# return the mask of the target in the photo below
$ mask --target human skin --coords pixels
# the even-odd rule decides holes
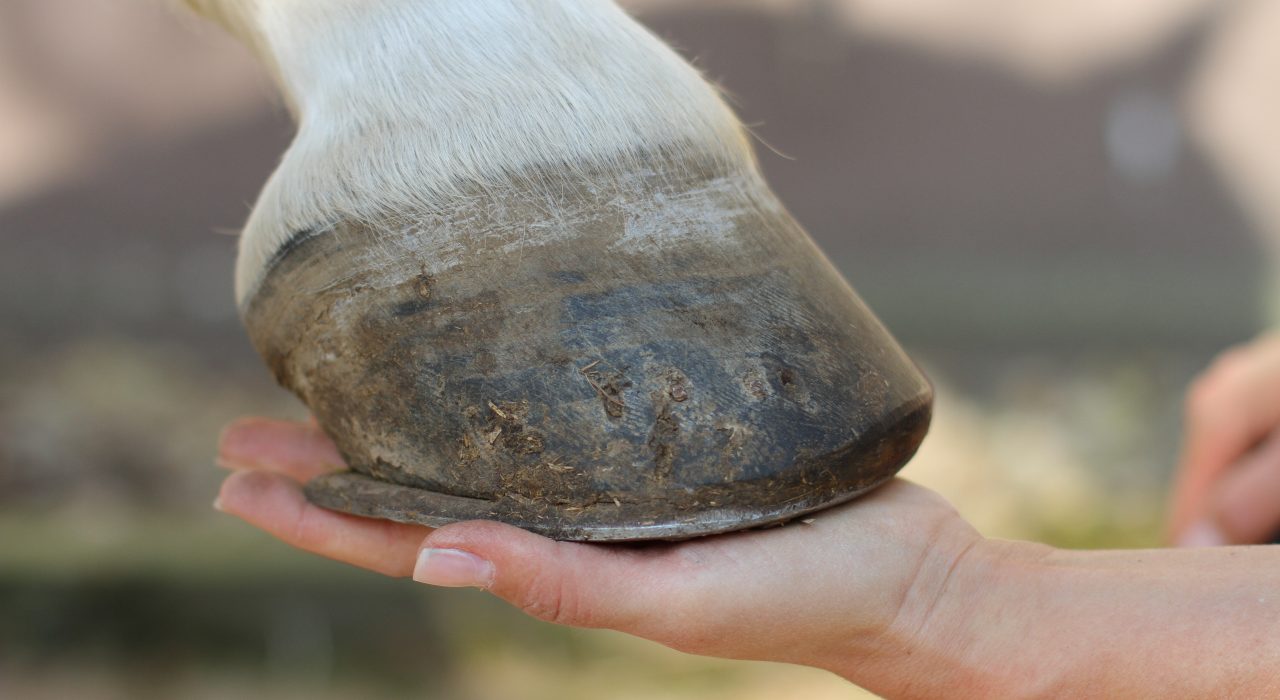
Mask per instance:
[[[1270,334],[1224,352],[1192,385],[1186,401],[1186,436],[1178,472],[1170,524],[1170,536],[1175,543],[1191,546],[1266,543],[1280,533],[1280,429],[1280,334]]]
[[[1280,691],[1280,552],[1268,547],[1082,552],[983,538],[937,494],[899,479],[863,498],[784,527],[669,543],[610,545],[557,542],[495,522],[462,522],[434,530],[330,512],[307,504],[300,487],[309,478],[344,466],[332,443],[312,424],[246,418],[227,427],[219,447],[219,462],[231,470],[214,505],[296,547],[381,573],[438,585],[480,587],[548,623],[624,631],[689,653],[728,658],[779,661],[824,668],[887,698],[1096,697],[1270,697]]]

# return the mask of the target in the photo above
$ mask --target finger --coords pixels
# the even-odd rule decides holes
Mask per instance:
[[[235,515],[294,547],[391,576],[402,577],[411,574],[419,545],[430,529],[425,527],[357,517],[326,510],[307,502],[298,484],[283,476],[262,471],[242,471],[231,474],[223,483],[215,507],[224,512]]]
[[[1272,337],[1245,349],[1226,353],[1193,387],[1188,396],[1187,417],[1187,433],[1174,493],[1170,532],[1176,537],[1206,515],[1213,486],[1223,473],[1280,423],[1280,375],[1280,344]]]
[[[1263,445],[1227,471],[1216,487],[1211,502],[1211,517],[1229,544],[1257,544],[1269,542],[1280,530],[1280,432],[1271,436]]]
[[[317,476],[346,468],[343,459],[332,442],[315,424],[255,417],[235,420],[225,428],[219,440],[218,460],[221,465],[233,469],[264,470],[281,474],[299,482],[305,482]]]
[[[674,546],[635,548],[554,541],[499,522],[473,521],[444,526],[426,537],[413,578],[421,583],[483,587],[534,617],[550,622],[579,627],[610,628],[652,638],[661,638],[668,627],[663,616],[685,608],[684,602],[699,580],[686,567]]]
[[[887,628],[903,601],[897,592],[906,570],[920,566],[899,560],[916,558],[915,548],[898,535],[921,528],[932,537],[979,538],[938,496],[913,485],[896,480],[857,502],[834,508],[791,526],[721,535],[676,543],[656,543],[642,546],[600,545],[557,542],[499,523],[474,521],[443,526],[425,539],[413,577],[421,583],[450,586],[473,586],[486,589],[539,619],[571,626],[608,628],[650,639],[683,651],[737,658],[778,658],[779,644],[795,651],[819,647],[838,629],[837,636]],[[823,613],[851,596],[860,610],[855,620],[833,620]],[[945,533],[932,524],[944,510],[964,532]]]

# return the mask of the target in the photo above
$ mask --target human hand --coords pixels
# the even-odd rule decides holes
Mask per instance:
[[[1190,386],[1186,407],[1186,434],[1177,477],[1169,533],[1174,542],[1183,546],[1209,546],[1227,544],[1253,544],[1266,542],[1280,530],[1280,334],[1272,334],[1225,352]]]
[[[610,545],[557,542],[496,522],[462,522],[436,529],[361,518],[322,509],[305,501],[300,485],[318,474],[345,468],[334,446],[314,424],[244,418],[227,427],[219,447],[219,462],[235,471],[223,483],[216,506],[296,547],[385,574],[445,586],[475,586],[489,591],[535,617],[558,624],[620,630],[691,653],[730,658],[784,661],[826,668],[880,693],[945,682],[930,640],[946,638],[952,623],[965,606],[951,604],[965,590],[979,590],[985,542],[940,496],[899,479],[850,504],[823,511],[804,523],[673,543]]]

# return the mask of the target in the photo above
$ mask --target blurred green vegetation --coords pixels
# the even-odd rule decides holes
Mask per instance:
[[[470,590],[429,590],[405,580],[392,580],[288,549],[238,523],[223,518],[153,518],[126,524],[115,522],[104,537],[103,522],[49,522],[43,518],[6,516],[0,523],[0,621],[0,694],[4,697],[160,698],[183,697],[412,697],[451,699],[523,698],[552,700],[609,697],[647,698],[858,697],[858,692],[834,678],[808,669],[759,666],[697,659],[619,635],[555,627],[535,622],[493,598]]]

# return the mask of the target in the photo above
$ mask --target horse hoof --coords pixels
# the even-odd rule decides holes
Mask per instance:
[[[498,519],[558,539],[601,541],[681,538],[772,524],[851,499],[891,478],[916,450],[928,427],[933,393],[928,382],[754,173],[729,172],[709,165],[682,163],[649,172],[576,174],[571,178],[532,173],[499,187],[464,192],[446,209],[370,222],[345,222],[297,235],[279,252],[243,310],[251,338],[280,381],[308,405],[349,463],[352,471],[318,478],[305,488],[314,503],[348,513],[435,526],[463,519]]]

